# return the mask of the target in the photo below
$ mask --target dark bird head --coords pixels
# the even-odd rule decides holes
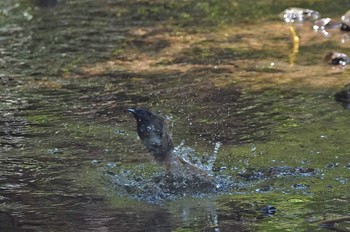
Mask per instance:
[[[137,125],[137,132],[139,137],[145,146],[148,151],[153,155],[156,160],[160,162],[164,161],[169,158],[174,147],[165,119],[145,109],[128,109],[127,111],[133,114],[134,118],[136,119]]]

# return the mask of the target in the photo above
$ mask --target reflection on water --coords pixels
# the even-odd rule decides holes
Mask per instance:
[[[288,57],[292,49],[287,25],[278,20],[278,14],[290,6],[291,1],[261,1],[258,5],[249,1],[118,1],[2,0],[0,4],[0,161],[0,230],[11,231],[234,231],[318,230],[318,223],[326,219],[337,219],[348,215],[349,151],[349,112],[334,102],[333,94],[349,82],[348,67],[332,67],[322,61],[322,57],[330,50],[350,54],[347,42],[341,43],[344,33],[335,30],[326,38],[312,30],[312,24],[295,25],[295,30],[301,40],[294,66],[289,66]],[[211,186],[190,178],[171,179],[144,150],[124,109],[137,106],[158,110],[170,116],[175,142],[185,141],[187,146],[179,146],[177,153],[215,176]],[[324,1],[293,2],[293,6],[312,9],[336,19],[344,14],[344,2]],[[349,230],[347,222],[340,222],[335,227],[340,230]],[[262,210],[268,206],[277,211],[267,216]],[[222,146],[209,155],[214,143]]]

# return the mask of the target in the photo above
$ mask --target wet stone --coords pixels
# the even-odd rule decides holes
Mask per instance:
[[[332,65],[345,65],[350,61],[348,57],[345,53],[336,52],[332,51],[333,52],[328,52],[324,57],[325,62]]]
[[[319,12],[313,10],[300,8],[289,8],[279,14],[281,15],[279,15],[281,19],[288,23],[300,23],[306,21],[312,21],[317,20],[320,16]]]

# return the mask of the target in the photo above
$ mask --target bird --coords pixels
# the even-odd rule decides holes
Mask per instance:
[[[203,178],[211,177],[208,173],[201,169],[193,165],[193,164],[179,156],[178,156],[174,150],[174,146],[170,130],[166,121],[164,118],[146,109],[139,108],[137,109],[130,108],[126,110],[133,115],[136,121],[137,127],[137,132],[140,139],[142,141],[148,152],[150,152],[156,161],[160,164],[164,166],[168,172],[172,175],[193,176]]]
[[[169,129],[165,119],[160,116],[145,109],[128,109],[127,111],[133,114],[134,118],[136,119],[137,125],[137,132],[140,139],[143,143],[148,151],[152,154],[155,160],[159,162],[163,162],[168,161],[171,155],[171,151],[175,148],[174,147]]]

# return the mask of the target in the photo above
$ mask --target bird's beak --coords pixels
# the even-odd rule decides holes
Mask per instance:
[[[126,112],[132,113],[134,116],[136,113],[136,111],[134,109],[130,108],[126,110],[128,111]]]

